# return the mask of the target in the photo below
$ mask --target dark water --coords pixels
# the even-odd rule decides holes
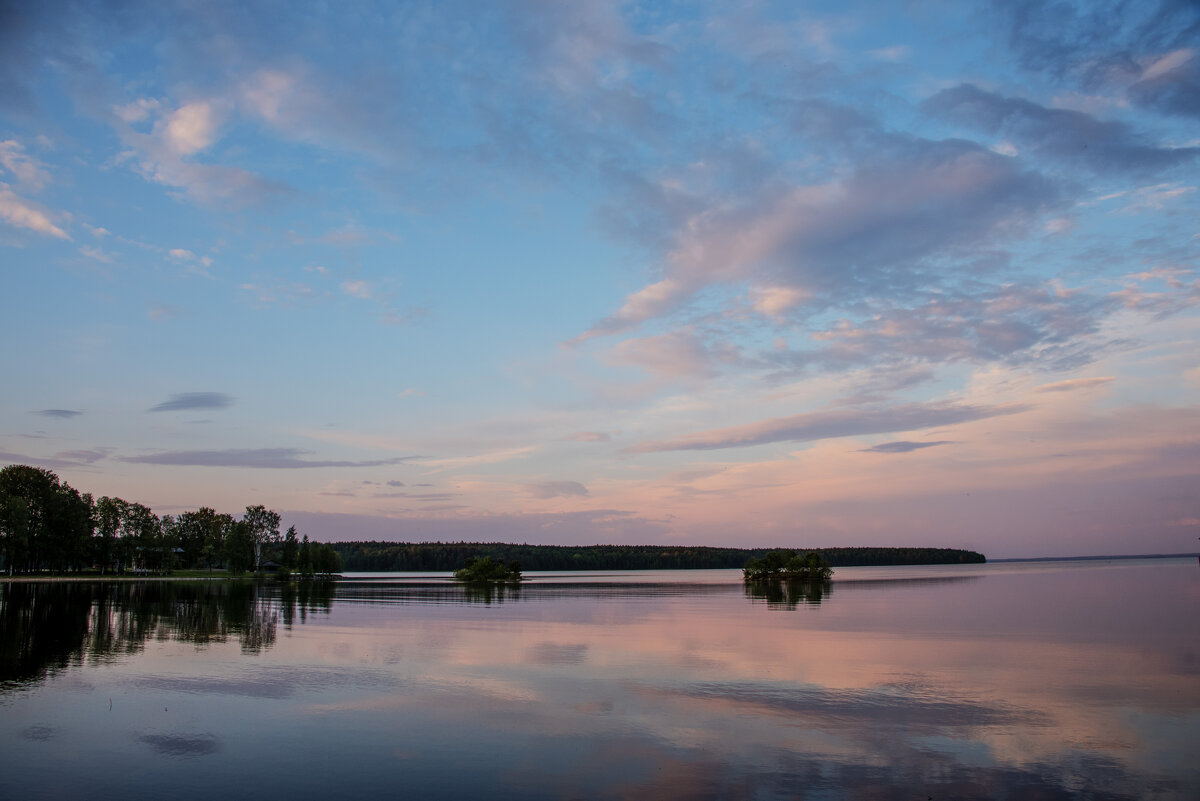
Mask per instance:
[[[330,798],[697,799],[707,798],[1038,799],[1200,799],[1200,566],[1188,559],[1109,563],[1052,563],[923,568],[840,569],[829,587],[778,587],[747,592],[732,571],[537,576],[517,591],[471,592],[438,578],[374,578],[293,590],[223,583],[0,585],[0,799],[115,798]]]

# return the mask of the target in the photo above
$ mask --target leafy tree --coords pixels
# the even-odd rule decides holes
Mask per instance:
[[[4,525],[3,531],[6,561],[12,569],[45,569],[60,570],[77,569],[89,561],[92,530],[92,499],[90,495],[82,495],[58,478],[52,471],[24,465],[11,465],[0,471],[0,525]]]
[[[244,521],[232,521],[225,538],[225,556],[229,571],[243,572],[254,568],[256,557],[256,543],[248,527]]]
[[[267,509],[261,505],[247,507],[242,519],[244,525],[253,545],[253,569],[257,572],[261,567],[264,546],[277,544],[279,540],[280,517],[278,513]]]
[[[128,505],[123,499],[104,496],[97,501],[95,507],[96,525],[96,554],[102,573],[115,563],[115,567],[118,573],[132,560],[132,547],[124,548],[119,540]]]
[[[12,576],[15,564],[24,562],[27,557],[31,524],[28,503],[18,495],[0,494],[0,555],[3,559],[3,564]]]
[[[173,547],[163,534],[160,519],[147,507],[139,503],[128,503],[125,509],[123,524],[125,535],[132,543],[135,556],[134,560],[143,570],[164,571],[171,569],[171,554]]]
[[[330,544],[324,543],[310,543],[313,555],[313,567],[316,574],[331,575],[342,572],[342,560],[338,553]]]

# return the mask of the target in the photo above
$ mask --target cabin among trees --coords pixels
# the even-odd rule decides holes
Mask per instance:
[[[102,575],[165,574],[175,570],[225,570],[232,573],[263,572],[269,563],[277,575],[317,576],[338,573],[342,569],[340,557],[330,544],[310,542],[307,535],[300,537],[293,526],[281,535],[279,514],[260,505],[247,507],[240,519],[208,508],[159,517],[143,504],[106,496],[96,499],[71,487],[50,470],[23,465],[11,465],[0,470],[0,568],[5,574],[94,572]]]

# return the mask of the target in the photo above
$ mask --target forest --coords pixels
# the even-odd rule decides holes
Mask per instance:
[[[292,527],[282,534],[279,514],[260,505],[247,507],[240,519],[205,507],[179,514],[159,516],[143,504],[106,496],[96,499],[71,487],[50,470],[24,465],[10,465],[0,470],[0,570],[7,574],[41,574],[96,573],[101,575],[166,574],[179,570],[222,570],[234,573],[269,571],[278,575],[318,576],[340,572],[342,568],[337,552],[328,544],[311,542]]]
[[[729,548],[698,546],[605,545],[573,546],[490,543],[408,543],[365,541],[332,543],[347,571],[450,571],[459,569],[470,560],[488,557],[506,564],[517,563],[523,571],[743,568],[748,561],[765,559],[776,548]],[[840,547],[808,549],[831,567],[854,566],[985,563],[985,555],[972,551],[942,548]]]

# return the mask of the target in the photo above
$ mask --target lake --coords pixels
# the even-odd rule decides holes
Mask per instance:
[[[431,574],[352,575],[335,585],[286,587],[225,582],[27,583],[0,585],[0,799],[471,797],[526,799],[1197,799],[1200,793],[1200,567],[1193,558],[839,569],[829,586],[746,590],[736,570],[531,575],[521,588],[473,592]]]

